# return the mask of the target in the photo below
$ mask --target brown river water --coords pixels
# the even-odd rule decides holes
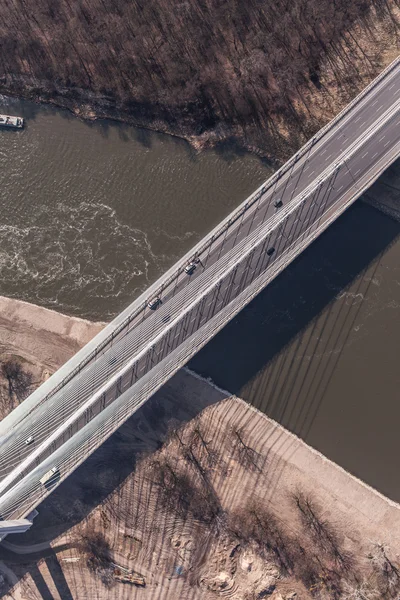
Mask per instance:
[[[83,123],[64,111],[0,97],[0,112],[23,115],[28,121],[24,131],[0,131],[0,294],[21,299],[81,317],[100,320],[109,320],[269,176],[271,169],[256,157],[236,153],[232,148],[196,154],[183,140],[109,122]],[[343,216],[200,353],[189,365],[221,386],[241,396],[296,433],[327,456],[395,500],[400,501],[400,478],[398,474],[400,407],[400,224],[360,201]]]

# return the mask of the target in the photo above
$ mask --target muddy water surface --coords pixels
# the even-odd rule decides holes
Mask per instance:
[[[400,224],[359,201],[344,215],[267,289],[263,292],[192,361],[192,368],[212,377],[218,384],[244,398],[291,430],[336,462],[400,503],[399,457],[400,453]]]
[[[0,113],[18,114],[27,118],[24,131],[0,130],[0,293],[40,304],[67,313],[94,319],[108,319],[124,308],[144,289],[261,183],[271,173],[269,168],[253,155],[238,156],[232,151],[197,154],[183,140],[105,121],[90,124],[80,121],[67,112],[44,106],[0,98]]]

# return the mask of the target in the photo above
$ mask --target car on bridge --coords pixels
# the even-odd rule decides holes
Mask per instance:
[[[186,274],[191,275],[193,274],[197,267],[196,263],[194,262],[190,262],[184,269]]]
[[[148,301],[147,306],[152,310],[156,310],[162,303],[162,301],[160,297],[156,297]]]
[[[55,484],[60,477],[60,472],[58,468],[59,467],[54,466],[39,479],[40,483],[46,487],[47,488],[48,488]]]

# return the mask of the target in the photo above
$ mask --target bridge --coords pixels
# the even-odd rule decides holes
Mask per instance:
[[[400,58],[393,63],[329,124],[321,130],[277,172],[79,352],[0,423],[0,540],[10,531],[25,531],[35,509],[48,495],[201,348],[360,196],[400,154]]]

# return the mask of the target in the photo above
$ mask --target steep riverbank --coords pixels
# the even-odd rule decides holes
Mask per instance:
[[[271,558],[267,562],[254,554],[254,546],[238,543],[229,531],[219,528],[219,536],[195,519],[190,511],[184,518],[170,509],[160,509],[161,490],[151,482],[141,456],[161,456],[157,452],[171,426],[184,425],[179,438],[184,441],[196,422],[203,432],[213,464],[209,477],[221,505],[228,516],[242,510],[251,502],[261,502],[290,538],[299,536],[308,552],[308,532],[299,516],[294,498],[308,498],[324,523],[329,523],[341,552],[361,581],[366,578],[371,591],[380,577],[368,555],[380,556],[381,547],[396,565],[400,559],[400,507],[346,472],[265,415],[187,370],[182,370],[57,490],[43,504],[31,530],[24,535],[7,538],[12,543],[31,546],[37,553],[28,558],[0,548],[0,557],[19,581],[16,585],[14,576],[1,592],[4,598],[22,597],[39,598],[44,585],[55,596],[74,598],[152,598],[161,594],[163,598],[211,599],[218,595],[241,599],[245,591],[275,590],[273,599],[293,598],[294,591],[302,598],[312,597],[306,583],[310,574],[282,573]],[[19,338],[11,341],[9,351],[23,357],[25,351],[24,328],[31,359],[52,368],[61,362],[99,330],[100,325],[68,317],[34,306],[4,299],[0,342],[6,352],[10,333],[17,324]],[[114,561],[145,576],[146,587],[142,590],[121,584],[103,584],[88,568],[76,545],[83,531],[98,531],[108,540]],[[237,431],[249,450],[244,454],[234,449],[231,434]],[[55,550],[40,550],[33,545],[47,540]],[[165,444],[162,454],[174,457],[174,444]],[[203,539],[204,551],[200,553],[194,539]],[[323,595],[327,583],[318,579],[318,588]],[[37,341],[33,347],[29,341],[33,333]],[[338,580],[341,584],[348,578],[344,573]],[[385,596],[378,590],[377,599]]]

